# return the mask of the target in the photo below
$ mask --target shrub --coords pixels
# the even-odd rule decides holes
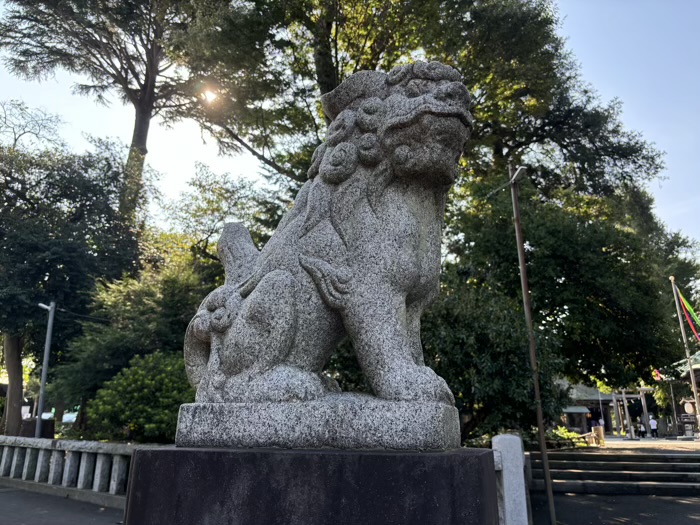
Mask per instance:
[[[194,391],[190,386],[186,377],[182,355],[170,355],[156,352],[148,355],[133,357],[128,367],[124,369],[98,391],[94,400],[90,401],[87,408],[89,431],[97,439],[124,440],[142,442],[174,442],[179,405],[194,401]]]

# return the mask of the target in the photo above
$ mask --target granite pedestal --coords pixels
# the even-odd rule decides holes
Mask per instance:
[[[497,525],[496,481],[492,452],[487,449],[458,449],[441,452],[384,452],[325,450],[237,449],[195,449],[169,447],[160,449],[138,449],[132,457],[125,525],[466,525]]]
[[[458,448],[460,443],[459,415],[456,408],[443,403],[425,402],[387,401],[366,395],[348,393],[331,395],[317,401],[266,403],[195,403],[181,405],[175,444],[180,447],[247,448],[344,449],[399,450],[444,450]]]

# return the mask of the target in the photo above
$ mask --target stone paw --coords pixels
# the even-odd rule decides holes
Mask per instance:
[[[394,367],[382,374],[375,388],[376,395],[381,398],[398,401],[428,401],[444,403],[453,406],[455,401],[453,395],[446,382],[431,369],[426,366],[407,365]]]

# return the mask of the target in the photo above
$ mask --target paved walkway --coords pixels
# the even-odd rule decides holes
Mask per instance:
[[[700,498],[628,495],[623,496],[576,494],[555,494],[555,509],[558,525],[700,525]],[[532,505],[534,525],[549,525],[549,514],[545,495],[541,494],[532,494]]]
[[[113,525],[122,523],[123,514],[121,510],[106,508],[61,497],[8,488],[0,488],[0,525]]]
[[[622,454],[647,453],[671,453],[675,454],[684,453],[691,453],[700,454],[700,441],[696,440],[691,441],[677,440],[673,440],[661,438],[655,439],[649,438],[634,440],[630,440],[622,438],[614,438],[606,437],[606,446],[604,447],[591,449],[592,451]]]

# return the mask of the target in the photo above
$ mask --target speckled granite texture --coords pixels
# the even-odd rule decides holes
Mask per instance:
[[[334,446],[334,429],[318,426],[316,406],[327,425],[339,425],[339,412],[351,419],[352,432],[381,434],[380,423],[385,420],[387,436],[397,420],[409,418],[408,405],[383,403],[379,401],[410,402],[422,419],[414,419],[414,448],[421,448],[431,431],[440,437],[436,442],[455,444],[458,439],[453,396],[445,381],[424,364],[420,334],[420,315],[438,292],[445,197],[457,174],[459,158],[470,131],[469,96],[456,70],[438,63],[417,62],[388,72],[365,71],[354,74],[322,99],[323,109],[331,121],[325,141],[314,153],[308,179],[269,242],[259,251],[241,224],[227,224],[217,247],[226,271],[226,283],[207,297],[188,328],[184,344],[187,375],[197,390],[196,403],[251,404],[251,408],[184,409],[180,418],[180,435],[192,424],[186,414],[212,414],[197,423],[209,426],[197,432],[196,447],[217,443],[217,428],[236,433],[231,415],[261,413],[257,421],[245,415],[247,433],[269,436],[252,441],[263,447],[269,438],[279,446],[296,446],[297,441],[282,444],[277,434],[267,432],[268,417],[288,418],[304,432],[315,435],[310,446]],[[339,342],[350,337],[359,363],[377,399],[374,403],[338,396],[339,386],[321,372]],[[446,407],[442,414],[453,414],[453,422],[437,429],[428,428],[439,420],[427,415],[438,403]],[[408,437],[386,442],[375,438],[378,447],[411,448]],[[283,403],[277,408],[265,403]],[[302,402],[318,402],[304,407]]]
[[[321,448],[356,449],[433,450],[442,450],[459,447],[459,431],[457,410],[443,403],[398,402],[378,400],[369,396],[343,394],[327,397],[319,401],[274,403],[197,403],[181,405],[176,442],[177,446],[186,447],[208,446],[213,447],[274,447],[308,449]]]

